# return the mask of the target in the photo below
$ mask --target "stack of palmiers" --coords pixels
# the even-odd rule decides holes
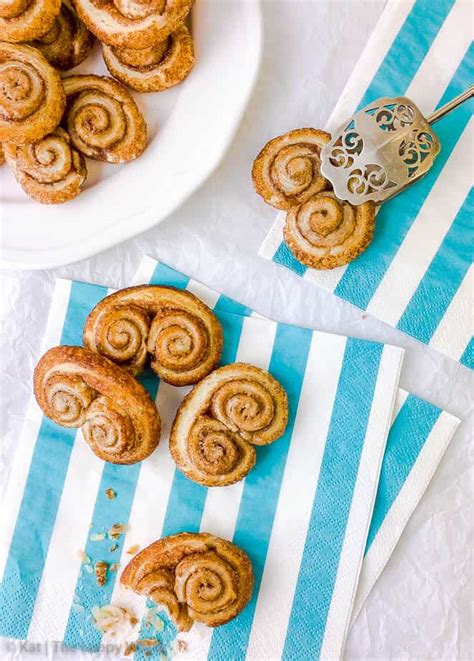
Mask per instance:
[[[84,156],[109,163],[123,163],[137,158],[146,146],[146,123],[140,110],[125,86],[141,92],[157,92],[176,85],[188,75],[194,63],[193,40],[184,22],[192,6],[192,0],[73,0],[73,4],[56,0],[6,0],[0,4],[0,164],[5,159],[25,192],[39,202],[51,204],[66,202],[79,194],[87,174]],[[91,51],[94,35],[101,41],[104,60],[114,79],[95,75],[63,75],[69,70],[84,61]]]

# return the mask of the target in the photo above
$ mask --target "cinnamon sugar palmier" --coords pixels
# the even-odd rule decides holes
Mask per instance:
[[[207,533],[180,533],[154,542],[135,556],[125,568],[120,579],[123,586],[145,595],[168,611],[179,631],[188,631],[195,620],[211,627],[216,627],[225,624],[237,616],[249,602],[253,592],[254,580],[251,562],[246,553],[230,542]]]
[[[288,419],[288,400],[284,389],[270,374],[256,367],[241,363],[234,363],[216,370],[193,388],[183,401],[177,412],[170,435],[170,452],[178,468],[191,480],[206,486],[223,486],[237,482],[244,478],[253,467],[256,459],[254,445],[266,445],[272,443],[284,433]]]
[[[146,145],[146,126],[143,116],[129,92],[119,83],[107,77],[90,74],[63,77],[63,83],[67,98],[65,121],[69,135],[76,149],[91,158],[112,163],[121,163],[135,159],[142,153]]]
[[[296,209],[287,213],[284,229],[284,240],[293,254],[301,263],[316,269],[331,269],[345,264],[353,260],[365,250],[372,240],[375,224],[375,206],[371,201],[359,206],[353,206],[347,202],[340,201],[331,190],[316,195]]]
[[[194,50],[192,38],[186,26],[183,25],[166,40],[143,49],[116,48],[103,44],[103,57],[108,69],[113,76],[133,89],[142,92],[157,92],[175,86],[185,79],[193,67],[194,61]]]
[[[315,194],[320,192],[330,187],[329,183],[320,173],[320,155],[321,149],[330,139],[330,134],[323,131],[311,128],[302,128],[290,131],[269,141],[263,148],[254,161],[252,175],[255,188],[267,203],[278,209],[290,210],[299,206]]]
[[[174,385],[185,385],[195,383],[207,375],[217,364],[221,355],[223,338],[221,325],[211,310],[199,299],[190,292],[162,286],[144,285],[124,289],[108,296],[98,303],[87,318],[83,333],[84,346],[103,355],[126,368],[133,374],[140,373],[151,353],[151,366],[161,379]]]
[[[89,54],[93,45],[93,35],[87,29],[68,2],[64,0],[59,14],[55,20],[50,30],[30,44],[39,49],[50,63],[56,68],[65,71],[79,65]]]
[[[118,464],[131,464],[141,461],[151,454],[158,445],[160,436],[160,418],[156,407],[144,387],[125,371],[101,356],[78,346],[60,346],[51,349],[43,355],[34,370],[34,389],[36,400],[46,416],[63,427],[82,427],[84,438],[96,455],[106,461]]]
[[[0,165],[2,165],[5,161],[4,149],[2,144],[0,142]]]
[[[0,40],[13,43],[28,41],[34,39],[46,33],[52,26],[60,11],[61,5],[61,0],[2,0],[0,3]]]
[[[56,204],[63,203],[76,197],[81,191],[81,187],[87,175],[87,171],[84,158],[71,146],[68,134],[60,127],[37,142],[20,145],[9,143],[5,145],[5,154],[7,161],[17,180],[27,194],[38,202],[46,204]]]
[[[102,42],[120,48],[132,48],[141,49],[163,41],[182,24],[193,4],[193,0],[73,0],[77,12],[84,23]]]
[[[0,141],[20,144],[37,141],[57,127],[64,111],[65,103],[65,96],[60,76],[38,50],[29,46],[0,43]]]

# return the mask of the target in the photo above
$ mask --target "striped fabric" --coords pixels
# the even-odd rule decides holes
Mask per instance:
[[[472,155],[473,133],[472,111],[474,100],[471,99],[435,125],[435,129],[443,147],[431,170],[423,179],[381,207],[372,244],[358,259],[344,267],[326,273],[306,268],[295,259],[282,241],[284,215],[280,214],[260,250],[260,254],[291,269],[301,276],[333,292],[338,296],[468,366],[474,367],[473,323],[471,302],[474,280],[472,237],[474,205]],[[471,0],[390,0],[328,123],[328,131],[334,130],[357,109],[382,96],[408,95],[426,115],[473,84],[474,48],[472,42],[473,9]]]
[[[259,462],[245,482],[223,489],[206,489],[192,483],[175,470],[164,441],[144,465],[116,466],[101,463],[73,431],[56,427],[43,418],[33,400],[29,407],[0,522],[0,609],[1,635],[37,641],[56,640],[76,648],[97,650],[103,641],[90,622],[91,606],[108,602],[130,604],[139,615],[144,611],[143,599],[121,590],[114,575],[100,591],[77,557],[82,548],[93,560],[127,561],[126,549],[181,530],[209,530],[241,545],[252,557],[258,582],[253,600],[237,620],[214,632],[194,627],[187,652],[192,658],[231,659],[338,657],[342,651],[351,613],[368,530],[384,443],[401,360],[398,349],[277,324],[253,317],[249,310],[149,258],[144,260],[136,280],[170,284],[195,292],[216,309],[225,331],[225,362],[239,358],[269,368],[284,384],[291,398],[291,423],[285,438],[259,453]],[[381,570],[428,481],[458,421],[415,397],[398,394],[396,417],[389,436],[361,577],[366,595]],[[89,309],[108,292],[102,287],[58,280],[43,348],[62,342],[80,343],[82,326]],[[184,389],[171,388],[148,373],[143,379],[162,413],[166,436],[173,412],[184,394]],[[130,521],[130,529],[112,554],[107,543],[90,541],[91,523],[94,531]],[[165,646],[174,639],[174,628],[168,624],[161,635]],[[103,493],[111,486],[118,496],[110,502]],[[417,469],[423,452],[428,456]],[[356,607],[363,601],[357,593]]]

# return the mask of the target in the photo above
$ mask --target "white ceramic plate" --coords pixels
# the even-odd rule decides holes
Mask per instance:
[[[0,167],[0,240],[2,265],[7,267],[33,269],[56,267],[84,259],[142,232],[163,220],[200,185],[219,163],[235,132],[251,93],[259,67],[262,43],[262,19],[258,0],[198,0],[192,12],[192,28],[196,52],[196,65],[188,79],[177,88],[158,94],[134,95],[146,117],[149,133],[149,146],[137,161],[117,166],[87,160],[89,174],[85,190],[74,200],[62,205],[41,205],[30,200],[16,183],[7,166]],[[78,72],[106,73],[98,47],[94,56],[78,68]]]

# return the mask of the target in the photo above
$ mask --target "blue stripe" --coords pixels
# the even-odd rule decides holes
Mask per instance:
[[[116,522],[127,526],[142,463],[130,465],[118,465],[105,463],[96,499],[91,528],[88,532],[88,537],[83,547],[86,554],[90,559],[92,568],[99,561],[105,561],[110,565],[120,560],[125,535],[121,535],[117,540],[108,539],[107,532]],[[94,573],[89,573],[85,570],[86,565],[82,563],[75,590],[74,605],[70,612],[64,638],[65,645],[74,649],[98,651],[102,636],[93,624],[91,617],[92,608],[110,603],[116,578],[118,572],[110,572],[106,583],[103,587],[98,586]],[[160,379],[148,368],[139,379],[155,402]],[[103,533],[107,536],[102,542],[91,541],[90,535],[94,533]],[[112,500],[108,499],[104,492],[110,488],[116,492],[116,498]],[[114,545],[118,546],[114,552],[110,550]]]
[[[278,324],[269,370],[284,387],[289,397],[289,422],[284,436],[269,446],[257,448],[257,462],[255,467],[246,478],[233,541],[245,550],[251,558],[255,575],[255,588],[251,602],[240,615],[228,624],[216,629],[213,635],[208,658],[214,661],[243,659],[245,656],[268,547],[289,446],[292,435],[312,334],[310,330]]]
[[[416,460],[441,413],[439,408],[413,395],[409,395],[391,427],[383,460],[378,488],[365,551],[366,554],[377,533],[411,471]]]
[[[153,285],[173,286],[179,289],[185,289],[188,283],[190,278],[170,267],[160,262],[158,262],[149,283]]]
[[[307,269],[307,267],[300,263],[294,256],[291,252],[286,243],[282,242],[273,256],[273,261],[278,264],[290,269],[300,276],[303,276]]]
[[[348,339],[324,452],[304,550],[288,627],[283,659],[314,659],[319,657],[330,606],[355,485],[377,378],[383,345],[360,340]]]
[[[357,108],[360,109],[378,98],[386,96],[399,96],[405,94],[411,82],[428,52],[433,42],[454,4],[455,0],[417,0],[392,44],[378,70],[361,100]]]
[[[438,251],[424,275],[398,323],[397,328],[417,338],[423,342],[428,343],[432,337],[463,280],[473,260],[473,250],[472,246],[474,207],[474,188],[472,188],[456,216]]]
[[[71,452],[77,430],[61,427],[43,417],[33,454],[7,561],[2,585],[0,589],[0,635],[5,636],[26,639],[48,550],[67,471]],[[82,330],[87,316],[95,305],[107,293],[105,288],[73,281],[61,338],[60,344],[82,344]]]
[[[396,254],[402,242],[416,218],[426,198],[432,189],[468,122],[472,114],[472,99],[448,115],[436,125],[436,131],[442,145],[441,152],[426,176],[408,189],[383,205],[378,215],[374,238],[368,249],[356,260],[347,266],[346,270],[334,291],[335,294],[361,308],[366,309]],[[472,47],[468,52],[450,84],[445,96],[452,97],[461,92],[470,82],[470,70],[473,52]]]
[[[215,313],[220,312],[230,313],[243,316],[250,316],[252,312],[250,308],[224,295],[220,295],[218,299],[214,308]]]
[[[471,339],[460,359],[460,362],[471,369],[474,369],[474,338]]]

